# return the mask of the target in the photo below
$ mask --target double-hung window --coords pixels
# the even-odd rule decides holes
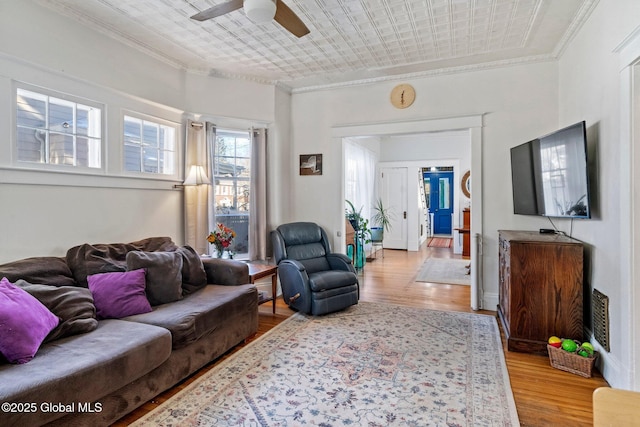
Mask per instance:
[[[249,237],[249,211],[251,167],[251,144],[249,132],[217,129],[214,152],[213,167],[215,182],[215,209],[216,221],[229,227],[237,233],[232,245],[231,250],[242,256],[248,253]]]
[[[56,96],[17,87],[16,94],[16,149],[18,162],[57,165],[85,168],[102,168],[102,106],[66,96]]]
[[[124,169],[128,172],[138,172],[154,174],[175,175],[177,159],[176,154],[176,145],[177,125],[157,119],[136,117],[129,115],[124,115]]]

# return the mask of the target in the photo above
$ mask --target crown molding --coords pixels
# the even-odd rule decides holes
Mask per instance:
[[[572,21],[553,51],[551,55],[555,58],[560,58],[568,46],[580,29],[588,19],[600,0],[585,0],[576,14],[576,17]]]
[[[271,79],[249,74],[244,74],[229,72],[218,69],[204,67],[196,67],[174,58],[160,50],[134,39],[119,31],[107,22],[98,20],[89,15],[77,11],[54,0],[37,0],[38,3],[63,15],[71,18],[92,29],[131,48],[141,52],[176,69],[197,75],[233,80],[238,80],[261,84],[274,86],[287,93],[294,94],[366,85],[384,82],[393,82],[405,79],[415,79],[505,67],[538,62],[557,60],[563,53],[577,32],[587,20],[600,0],[586,0],[581,5],[575,17],[552,52],[548,54],[536,55],[460,66],[456,66],[403,74],[396,74],[378,77],[367,78],[323,84],[295,87],[295,80]]]
[[[70,17],[84,25],[89,27],[133,49],[141,52],[174,68],[188,72],[197,75],[228,79],[233,80],[240,80],[269,85],[276,85],[277,81],[256,76],[225,72],[217,69],[202,67],[193,67],[165,54],[161,51],[128,36],[102,20],[97,20],[89,15],[81,13],[62,4],[43,0],[38,1],[43,4],[64,16]],[[280,87],[291,90],[290,86],[280,83]]]
[[[216,69],[210,69],[208,75],[211,77],[223,78],[233,80],[240,80],[247,81],[260,84],[271,85],[276,85],[278,81],[274,80],[268,79],[253,75],[247,74],[241,74],[231,73],[223,71]]]
[[[391,82],[405,79],[414,79],[482,70],[529,63],[547,61],[557,59],[556,50],[553,54],[533,56],[476,64],[443,68],[432,70],[402,74],[332,83],[321,85],[313,85],[296,88],[281,80],[261,78],[257,76],[226,72],[216,69],[208,69],[191,67],[168,56],[150,46],[139,42],[125,35],[106,23],[95,19],[90,16],[55,2],[41,0],[39,2],[64,15],[69,16],[83,24],[101,33],[149,56],[175,68],[194,74],[232,80],[239,80],[262,84],[275,86],[289,94],[294,94],[366,85],[384,82]],[[564,45],[572,38],[573,34],[582,24],[592,9],[597,0],[591,0],[588,7],[581,8],[581,15],[580,24],[572,26],[572,31],[567,31],[563,39]]]
[[[483,70],[500,68],[532,63],[555,61],[558,59],[549,54],[544,55],[537,55],[505,60],[493,61],[475,64],[460,66],[440,68],[426,71],[364,79],[341,82],[323,85],[309,86],[291,89],[293,94],[349,87],[366,85],[384,82],[393,82],[403,80],[415,79],[446,75],[456,74]]]

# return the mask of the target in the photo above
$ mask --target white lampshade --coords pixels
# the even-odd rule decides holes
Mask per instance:
[[[189,170],[189,172],[183,184],[183,185],[188,186],[192,186],[206,184],[212,184],[208,177],[205,171],[203,166],[197,165],[192,165]]]
[[[254,22],[259,24],[271,21],[274,17],[276,12],[276,5],[275,1],[271,0],[244,0],[243,6],[246,16]]]

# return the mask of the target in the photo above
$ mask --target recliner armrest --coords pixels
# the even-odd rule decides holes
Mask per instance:
[[[284,259],[279,262],[278,267],[278,274],[280,278],[282,293],[282,297],[289,306],[306,313],[310,313],[311,309],[312,292],[309,283],[309,278],[306,269],[303,264],[296,260],[288,259]]]
[[[305,271],[306,269],[302,263],[297,260],[289,259],[284,259],[286,260],[282,260],[278,266],[280,267],[280,266],[285,264],[290,265],[296,268],[300,271]]]
[[[232,286],[251,283],[250,282],[248,265],[244,262],[230,259],[208,258],[201,258],[207,277],[207,284],[228,285]]]
[[[326,255],[328,261],[331,268],[335,270],[340,270],[355,271],[351,259],[347,255],[339,253],[331,253]]]

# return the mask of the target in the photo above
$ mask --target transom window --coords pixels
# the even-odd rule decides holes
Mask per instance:
[[[91,168],[101,168],[102,136],[102,107],[67,97],[63,98],[28,90],[17,88],[16,95],[16,111],[17,135],[16,140],[18,161],[42,164],[61,165]]]
[[[124,165],[125,171],[157,174],[174,175],[176,168],[176,142],[177,126],[164,123],[149,118],[145,119],[124,115]]]

